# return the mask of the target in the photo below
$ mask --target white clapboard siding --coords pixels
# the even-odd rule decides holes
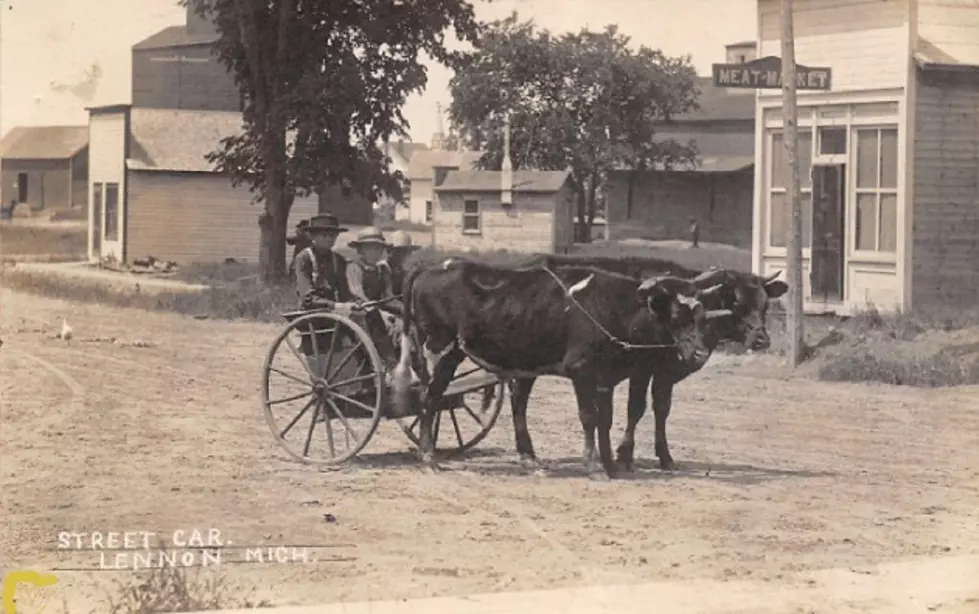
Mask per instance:
[[[123,110],[111,112],[93,113],[90,118],[89,127],[89,163],[88,202],[92,203],[94,183],[119,183],[119,241],[113,242],[102,240],[99,254],[95,252],[92,236],[96,229],[104,228],[105,209],[103,196],[103,206],[96,212],[90,206],[89,211],[89,235],[88,250],[90,259],[96,259],[100,256],[114,255],[118,261],[123,259],[122,247],[124,239],[123,234],[125,230],[125,209],[124,202],[126,173],[125,168],[126,128],[127,113]],[[99,213],[101,220],[94,219],[94,213]]]
[[[907,0],[794,0],[794,25],[796,61],[804,66],[830,67],[832,71],[832,91],[849,91],[905,87],[906,80],[908,41],[906,26],[909,12]],[[780,0],[758,0],[759,22],[760,56],[781,56],[780,39]],[[779,96],[779,90],[762,90],[762,96]]]

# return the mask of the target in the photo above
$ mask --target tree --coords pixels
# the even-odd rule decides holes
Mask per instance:
[[[658,163],[668,168],[696,162],[696,146],[671,140],[653,140],[657,128],[679,114],[698,108],[695,72],[688,57],[671,57],[649,47],[630,48],[630,39],[612,25],[600,32],[583,30],[558,36],[537,28],[532,20],[520,21],[516,12],[506,19],[490,23],[461,63],[451,83],[452,103],[448,112],[453,126],[464,128],[476,148],[486,151],[478,163],[481,168],[499,168],[502,157],[502,127],[505,114],[511,115],[511,157],[514,168],[545,170],[569,170],[577,199],[579,241],[588,241],[600,191],[614,168],[647,169]]]
[[[294,197],[346,180],[356,192],[375,198],[380,191],[397,195],[401,177],[388,171],[386,156],[376,144],[394,136],[407,136],[408,123],[401,112],[407,96],[426,86],[426,68],[419,59],[422,53],[453,67],[459,56],[445,47],[445,33],[450,27],[461,40],[474,40],[479,30],[470,1],[462,0],[182,0],[194,3],[194,10],[214,21],[220,37],[214,52],[233,75],[244,99],[244,133],[224,140],[209,157],[219,170],[229,173],[234,183],[248,185],[262,203],[259,258],[262,281],[272,283],[286,279],[286,225]]]

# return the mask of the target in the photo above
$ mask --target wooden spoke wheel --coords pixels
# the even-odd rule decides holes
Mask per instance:
[[[434,416],[433,435],[436,450],[448,454],[457,454],[470,449],[482,441],[494,426],[499,416],[508,390],[505,382],[488,372],[478,368],[465,369],[461,368],[448,387],[440,405],[440,411]],[[417,446],[420,444],[419,433],[420,417],[398,418],[402,429],[410,441]]]
[[[265,418],[276,440],[292,457],[302,462],[323,465],[337,465],[353,457],[361,451],[374,433],[382,416],[385,401],[383,364],[371,339],[362,327],[344,314],[325,312],[294,312],[283,315],[290,322],[272,343],[265,362],[262,401]]]

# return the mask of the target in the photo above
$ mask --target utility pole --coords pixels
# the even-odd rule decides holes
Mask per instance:
[[[790,363],[794,369],[802,362],[804,345],[802,251],[802,219],[800,189],[800,173],[798,155],[798,134],[796,66],[794,49],[793,0],[781,0],[781,37],[783,113],[783,137],[784,151],[789,177],[787,196],[789,212],[789,222],[787,242],[788,296],[787,323]]]

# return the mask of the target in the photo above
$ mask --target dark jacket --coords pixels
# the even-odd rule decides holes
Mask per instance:
[[[296,284],[301,310],[306,310],[318,307],[331,307],[338,302],[347,302],[352,300],[347,282],[347,261],[342,255],[331,250],[325,253],[316,252],[313,247],[309,247],[297,254],[294,263]]]

